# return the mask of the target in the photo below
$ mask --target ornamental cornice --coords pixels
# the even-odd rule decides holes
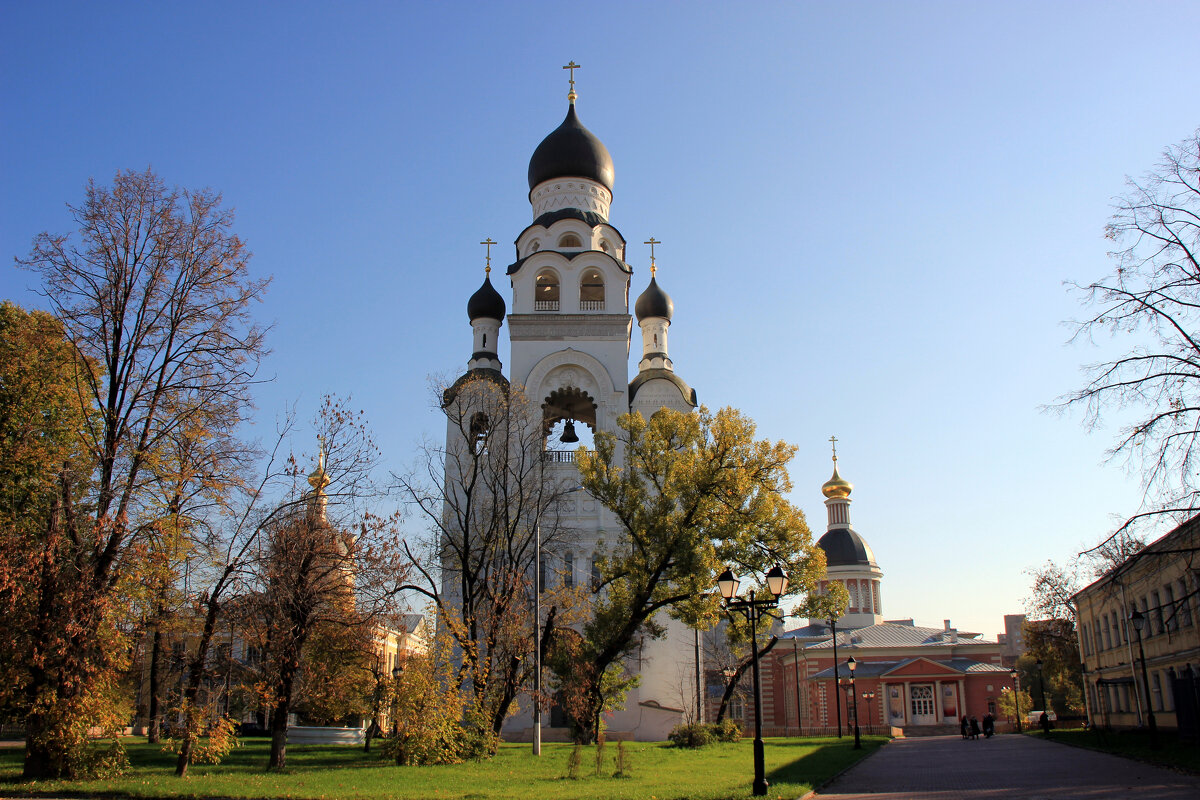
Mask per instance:
[[[508,319],[510,342],[546,340],[555,341],[567,341],[582,338],[605,339],[628,342],[632,325],[632,316],[627,314],[567,314],[548,312],[529,314],[509,314]]]

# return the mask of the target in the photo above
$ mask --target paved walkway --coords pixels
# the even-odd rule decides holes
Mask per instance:
[[[963,741],[960,736],[924,737],[892,741],[817,794],[819,800],[976,800],[999,798],[1019,798],[1023,800],[1092,800],[1133,797],[1137,800],[1197,800],[1200,796],[1200,777],[1183,775],[1127,759],[1019,735],[1001,735],[989,740]]]

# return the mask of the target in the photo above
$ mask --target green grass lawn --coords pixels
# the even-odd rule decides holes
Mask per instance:
[[[1174,731],[1159,731],[1159,747],[1152,747],[1148,731],[1141,730],[1121,731],[1086,730],[1078,729],[1054,729],[1049,739],[1062,743],[1101,751],[1187,772],[1200,774],[1200,748],[1195,741],[1189,742],[1180,741]],[[1041,737],[1045,736],[1039,730],[1029,734]]]
[[[583,748],[583,759],[577,780],[566,777],[571,745],[545,744],[541,759],[532,756],[529,744],[505,744],[494,759],[478,763],[433,767],[399,767],[381,760],[377,754],[363,754],[360,747],[313,745],[288,747],[288,770],[281,774],[265,774],[269,742],[252,738],[217,766],[194,766],[189,777],[181,781],[173,776],[173,756],[135,739],[127,743],[133,769],[123,778],[80,782],[19,782],[22,750],[0,750],[0,796],[170,797],[191,798],[402,798],[406,800],[549,800],[591,798],[674,800],[681,797],[708,800],[749,797],[753,771],[751,740],[694,750],[679,750],[662,743],[626,743],[630,777],[613,778],[616,743],[608,743],[600,776],[595,775],[595,747]],[[771,798],[797,798],[883,744],[883,737],[864,737],[861,751],[852,750],[852,738],[839,739],[765,739],[765,759]]]

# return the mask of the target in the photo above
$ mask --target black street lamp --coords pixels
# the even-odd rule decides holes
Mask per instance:
[[[1040,723],[1044,733],[1048,736],[1050,731],[1049,709],[1046,703],[1045,686],[1043,667],[1042,661],[1040,659],[1035,662],[1038,669],[1040,697],[1042,708],[1042,713]]]
[[[1020,677],[1017,669],[1014,667],[1010,669],[1010,676],[1014,682],[1014,702],[1016,711],[1015,715],[1016,719],[1016,729],[1018,733],[1022,732],[1020,701]]]
[[[397,737],[399,732],[399,722],[397,709],[399,697],[399,687],[394,685],[393,689],[392,712],[392,738]],[[391,673],[394,682],[398,682],[403,672],[402,662],[398,660]]]
[[[875,699],[876,693],[873,689],[862,693],[862,697],[867,704],[868,716],[868,720],[872,720],[870,705],[871,700]],[[868,724],[868,730],[869,728],[869,723]]]
[[[857,694],[855,690],[855,671],[858,663],[852,655],[848,660],[847,665],[850,671],[850,692],[853,699],[854,733],[854,749],[861,749],[860,731],[857,707]]]
[[[841,687],[840,677],[838,671],[837,639],[836,630],[836,623],[837,617],[831,615],[828,620],[831,631],[832,639],[834,668],[835,688],[834,694],[837,723],[837,736],[841,739],[842,733],[841,708],[839,694]]]
[[[796,709],[797,719],[797,736],[802,735],[801,695],[801,689],[799,677],[799,672],[800,662],[798,654],[798,642],[796,638],[793,638],[793,659]]]
[[[756,599],[756,593],[752,588],[746,600],[735,600],[740,582],[728,568],[717,579],[718,588],[725,601],[724,608],[730,611],[737,611],[745,617],[750,627],[752,647],[752,666],[755,720],[754,757],[755,776],[752,787],[753,796],[767,795],[768,783],[765,776],[764,751],[762,736],[762,710],[759,659],[757,643],[757,626],[762,617],[764,611],[777,607],[779,598],[787,588],[788,576],[778,564],[766,573],[767,588],[771,596],[767,599]]]
[[[1157,749],[1158,745],[1157,727],[1150,696],[1145,655],[1142,637],[1142,630],[1145,624],[1145,617],[1135,608],[1130,615],[1129,619],[1136,632],[1138,641],[1143,687],[1148,716],[1148,720],[1151,737],[1151,747]]]

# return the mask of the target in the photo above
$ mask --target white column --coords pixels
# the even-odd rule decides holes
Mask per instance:
[[[957,682],[958,692],[957,713],[960,718],[966,714],[966,706],[965,683],[964,679],[959,679]]]
[[[935,680],[935,699],[934,714],[938,724],[942,724],[944,720],[942,689],[942,684],[941,680]]]

